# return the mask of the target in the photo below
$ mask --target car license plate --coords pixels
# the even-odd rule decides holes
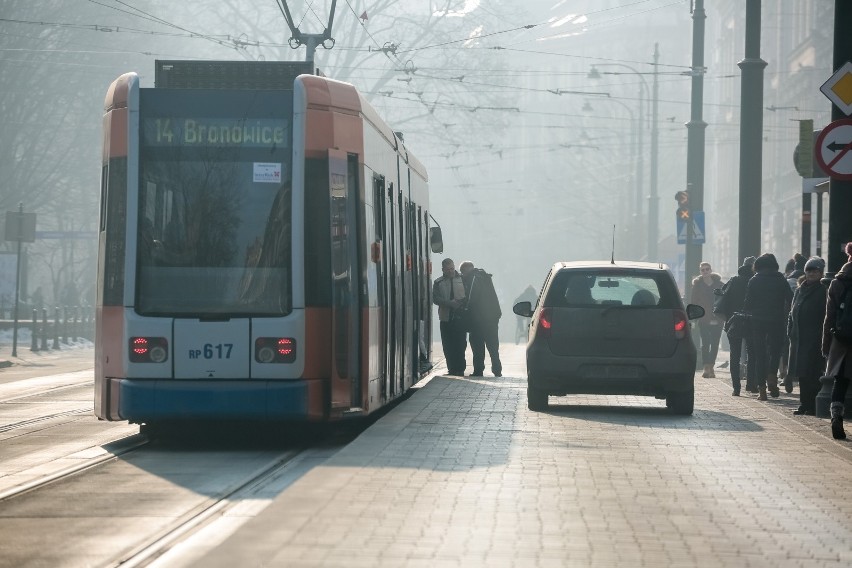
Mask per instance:
[[[631,365],[591,365],[586,367],[585,372],[585,377],[593,379],[637,379],[641,378],[643,374],[639,366]]]

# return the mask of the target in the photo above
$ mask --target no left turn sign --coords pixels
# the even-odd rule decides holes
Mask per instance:
[[[852,119],[841,119],[831,123],[824,128],[818,137],[815,146],[815,157],[824,172],[828,173],[831,178],[842,180],[852,180]]]

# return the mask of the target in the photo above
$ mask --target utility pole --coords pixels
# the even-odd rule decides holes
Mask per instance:
[[[335,40],[331,37],[331,33],[336,5],[336,0],[332,0],[329,16],[328,24],[321,34],[312,34],[302,33],[295,24],[291,14],[286,0],[281,0],[279,6],[292,33],[289,43],[291,48],[296,49],[302,45],[306,46],[306,57],[305,61],[313,63],[316,48],[319,45],[326,49],[330,49],[334,46]],[[325,44],[330,41],[330,45]]]
[[[652,263],[658,261],[659,221],[658,188],[658,94],[658,70],[659,52],[658,43],[654,44],[654,66],[652,92],[651,154],[649,200],[649,220],[647,250],[648,251],[647,260]]]
[[[763,92],[764,69],[768,63],[760,58],[761,14],[761,0],[746,0],[745,58],[738,63],[741,70],[740,153],[739,198],[739,235],[737,264],[747,256],[760,256],[761,250],[762,166]]]
[[[847,242],[852,241],[852,181],[832,178],[829,183],[829,221],[827,249],[828,253],[827,276],[833,276],[847,260],[843,248]],[[852,27],[852,3],[848,0],[835,0],[835,12],[833,50],[833,71],[835,72],[848,61],[852,61],[852,36],[849,32]],[[832,103],[831,116],[832,121],[847,118],[839,107]],[[818,202],[821,206],[821,194]]]
[[[691,111],[690,120],[686,125],[688,130],[687,151],[687,185],[690,207],[693,211],[704,211],[704,203],[705,131],[708,124],[703,119],[703,78],[705,73],[704,60],[704,46],[706,13],[704,9],[704,0],[695,0],[693,11],[693,35],[691,76],[692,80],[691,91]],[[702,258],[702,245],[693,243],[693,218],[692,215],[687,223],[687,238],[685,249],[684,285],[686,290],[698,272],[698,266]]]

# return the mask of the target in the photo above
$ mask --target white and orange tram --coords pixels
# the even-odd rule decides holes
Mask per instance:
[[[352,85],[309,74],[305,63],[157,61],[155,88],[142,88],[135,72],[120,76],[109,88],[105,102],[99,250],[94,408],[98,418],[150,425],[199,420],[324,421],[368,414],[407,392],[431,357],[430,251],[441,252],[440,228],[430,226],[427,171]]]

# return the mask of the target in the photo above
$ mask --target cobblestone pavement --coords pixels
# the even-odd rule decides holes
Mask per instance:
[[[715,379],[696,378],[696,411],[693,417],[670,416],[663,401],[645,397],[553,396],[549,412],[530,412],[526,407],[523,346],[503,344],[505,378],[435,377],[334,457],[309,472],[199,564],[206,566],[649,566],[852,566],[852,450],[849,443],[831,440],[826,419],[790,417],[794,394],[764,404],[751,397],[731,397],[726,375]]]

